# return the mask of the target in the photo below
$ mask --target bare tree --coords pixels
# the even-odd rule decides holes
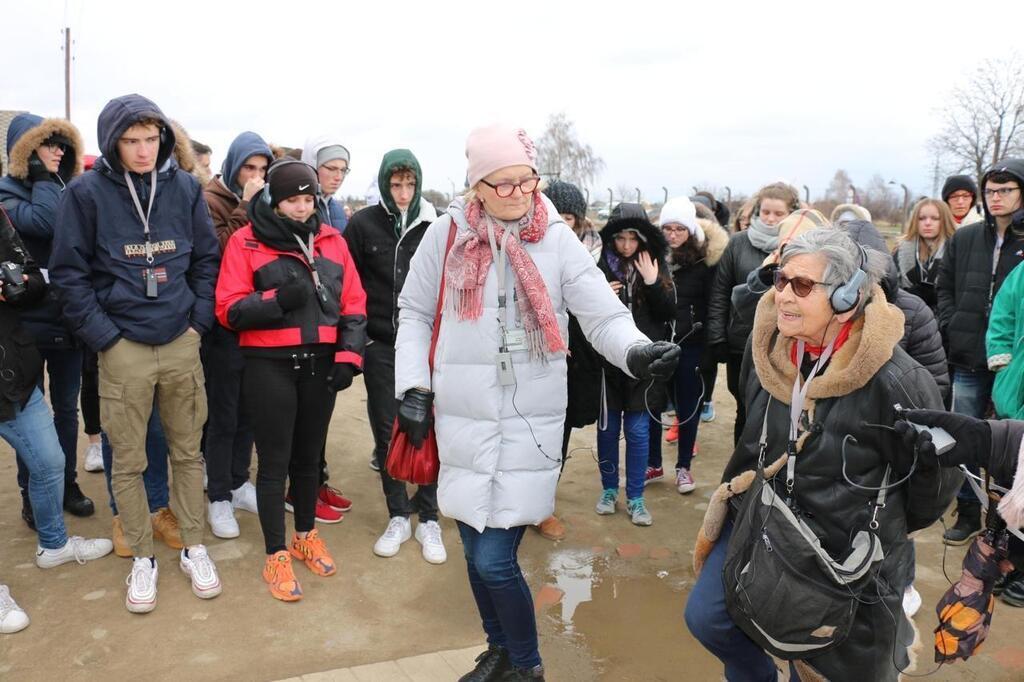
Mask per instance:
[[[596,180],[605,165],[602,159],[596,155],[590,146],[581,142],[577,137],[574,125],[564,112],[550,115],[545,131],[537,142],[539,171],[544,175],[574,183],[581,187],[587,187]]]
[[[946,99],[951,103],[943,109],[945,128],[929,142],[933,152],[947,161],[952,172],[971,171],[979,178],[985,169],[1007,156],[1024,149],[1024,59],[1016,53],[1011,56],[986,60],[978,68],[968,83],[953,89]]]

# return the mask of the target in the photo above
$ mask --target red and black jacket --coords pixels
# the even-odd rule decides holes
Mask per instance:
[[[224,251],[216,291],[216,315],[221,324],[238,332],[242,353],[252,355],[289,356],[297,349],[320,345],[333,346],[335,363],[348,363],[361,370],[366,338],[366,296],[345,240],[335,228],[322,223],[314,239],[314,258],[321,281],[329,293],[327,305],[321,306],[313,294],[300,308],[284,311],[276,300],[277,288],[296,277],[312,278],[312,272],[302,253],[278,249],[256,238],[251,223],[233,233]]]

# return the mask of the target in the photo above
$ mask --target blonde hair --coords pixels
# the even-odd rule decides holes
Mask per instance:
[[[944,201],[932,198],[926,198],[917,202],[912,209],[906,232],[901,238],[904,242],[919,238],[919,215],[920,209],[927,205],[933,206],[938,210],[940,222],[940,229],[939,238],[941,242],[951,238],[956,229],[956,223],[950,208]]]

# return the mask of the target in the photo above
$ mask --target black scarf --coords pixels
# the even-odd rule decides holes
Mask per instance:
[[[280,251],[300,252],[301,250],[294,236],[297,236],[305,242],[310,234],[317,235],[320,228],[319,216],[315,211],[304,223],[280,215],[268,204],[262,201],[262,191],[248,204],[248,214],[252,222],[252,227],[254,235],[259,241]]]

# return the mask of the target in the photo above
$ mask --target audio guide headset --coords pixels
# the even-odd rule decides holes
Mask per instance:
[[[847,282],[836,285],[829,295],[829,302],[835,314],[842,314],[854,309],[860,300],[860,289],[867,276],[867,254],[864,245],[857,244],[860,255],[860,263],[857,270]]]

